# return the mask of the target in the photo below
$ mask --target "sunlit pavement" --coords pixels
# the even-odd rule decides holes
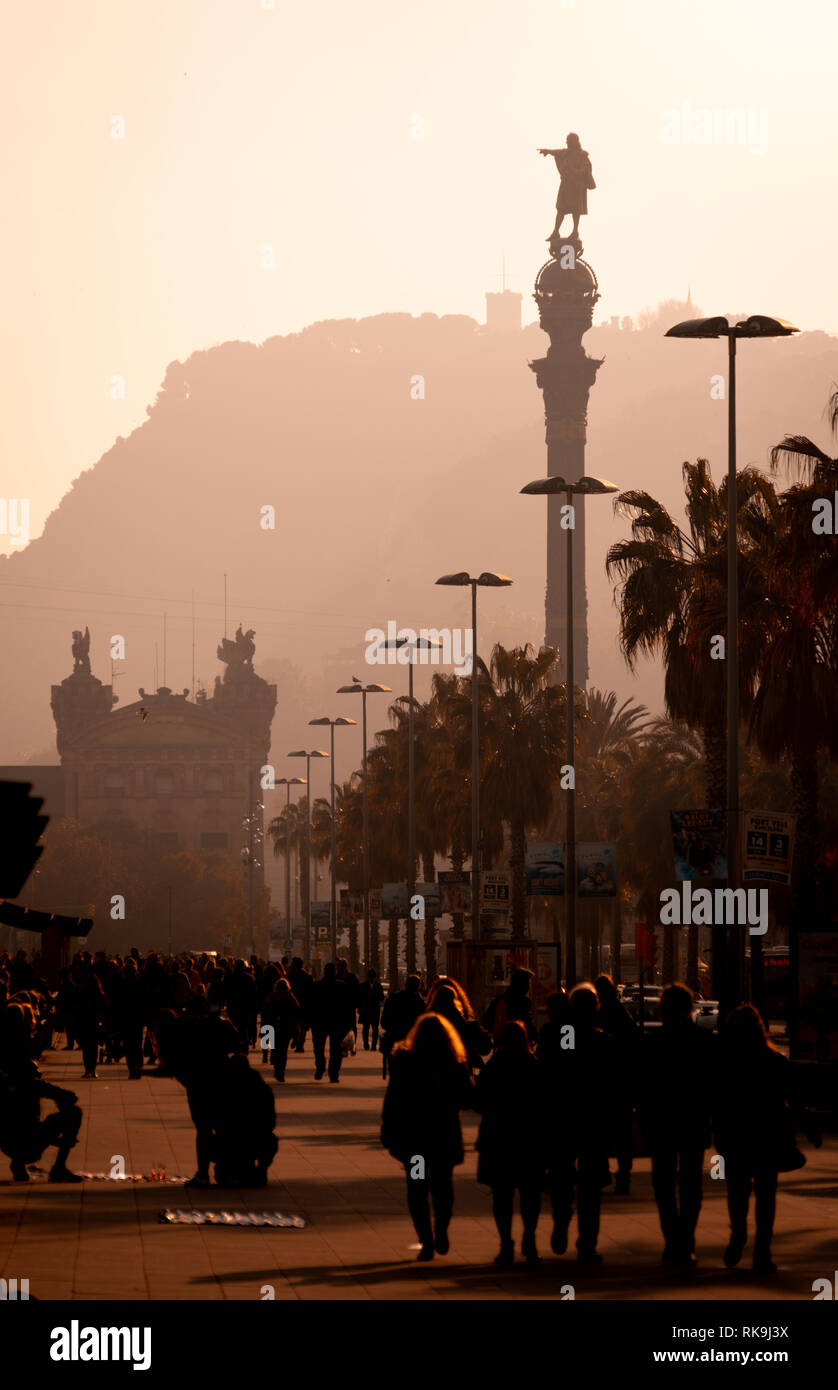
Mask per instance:
[[[721,1263],[728,1232],[724,1184],[707,1176],[698,1236],[699,1268],[694,1274],[678,1274],[660,1264],[661,1244],[647,1159],[637,1160],[629,1198],[604,1193],[600,1246],[605,1263],[596,1270],[581,1269],[570,1255],[559,1259],[549,1253],[550,1215],[547,1203],[538,1229],[542,1265],[499,1271],[492,1262],[498,1247],[488,1191],[475,1183],[477,1116],[465,1115],[466,1162],[457,1172],[450,1254],[417,1265],[414,1232],[406,1212],[403,1170],[379,1147],[378,1132],[383,1086],[379,1054],[361,1053],[345,1062],[340,1083],[314,1082],[310,1042],[304,1055],[291,1054],[286,1085],[275,1084],[280,1145],[267,1189],[245,1192],[94,1180],[72,1187],[12,1184],[8,1161],[0,1154],[0,1277],[28,1279],[30,1296],[45,1299],[265,1299],[271,1285],[275,1299],[562,1299],[573,1289],[577,1299],[813,1299],[812,1280],[833,1277],[838,1219],[838,1140],[830,1134],[817,1152],[804,1141],[806,1168],[781,1176],[773,1253],[779,1273],[759,1278],[750,1273],[750,1245],[739,1270],[728,1272]],[[77,1171],[108,1172],[120,1154],[127,1173],[191,1174],[194,1170],[194,1134],[183,1089],[176,1081],[149,1073],[129,1083],[125,1065],[100,1066],[98,1082],[82,1081],[81,1054],[46,1053],[42,1066],[46,1078],[76,1090],[85,1113],[79,1143],[69,1162]],[[303,1229],[162,1225],[157,1213],[165,1207],[300,1213],[309,1224]]]

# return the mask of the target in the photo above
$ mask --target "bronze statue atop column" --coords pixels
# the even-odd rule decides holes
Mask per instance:
[[[548,239],[552,255],[556,255],[556,249],[563,240],[579,241],[579,216],[587,213],[587,191],[595,188],[590,158],[588,152],[582,149],[578,135],[571,132],[566,137],[566,147],[559,149],[542,149],[538,151],[541,155],[553,157],[560,176],[560,186],[556,206],[556,219],[553,231]],[[566,215],[571,215],[573,223],[572,237],[562,239],[560,233],[561,225]]]

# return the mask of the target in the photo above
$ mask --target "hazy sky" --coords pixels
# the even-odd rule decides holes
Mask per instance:
[[[835,269],[838,7],[819,0],[507,0],[425,0],[420,5],[381,0],[301,4],[246,0],[21,0],[6,9],[0,91],[2,119],[3,423],[1,497],[31,496],[33,536],[75,476],[143,420],[169,362],[224,339],[262,340],[328,317],[358,317],[388,311],[483,314],[483,293],[498,288],[502,253],[511,287],[524,292],[526,320],[536,317],[529,294],[553,222],[556,168],[534,152],[576,130],[592,157],[596,182],[581,233],[602,288],[599,316],[631,314],[688,288],[707,312],[763,311],[838,333]],[[672,143],[679,129],[705,135],[706,117],[736,107],[745,113],[744,143]],[[125,400],[110,399],[115,376],[125,378]],[[274,248],[275,270],[261,268],[266,246]]]

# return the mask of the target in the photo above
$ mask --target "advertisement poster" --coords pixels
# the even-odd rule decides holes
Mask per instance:
[[[564,844],[552,842],[533,842],[527,844],[526,857],[526,896],[562,896],[564,892],[565,875]]]
[[[710,810],[686,810],[670,812],[676,879],[680,881],[699,879],[727,879],[727,865],[725,841],[724,812],[720,809]]]
[[[540,1013],[546,1013],[546,1002],[548,997],[559,989],[561,983],[560,976],[560,955],[561,949],[559,943],[543,943],[537,947],[535,961],[535,977],[532,988],[535,1010]]]
[[[424,918],[436,918],[442,914],[440,883],[417,883],[414,891],[424,899]]]
[[[579,898],[616,898],[616,844],[605,842],[580,842],[576,848],[577,892]]]
[[[441,901],[441,913],[471,913],[471,888],[469,878],[463,874],[452,871],[441,871],[438,876]]]
[[[801,932],[799,939],[799,1040],[801,1060],[822,1063],[838,1061],[838,933],[831,931]]]
[[[790,815],[777,813],[746,811],[744,815],[744,846],[743,879],[747,881],[760,880],[788,885],[791,881],[791,874],[796,818]]]
[[[381,889],[381,912],[383,917],[388,919],[401,918],[406,918],[408,914],[407,883],[384,883]]]
[[[482,875],[481,884],[481,913],[491,913],[504,914],[508,913],[510,904],[510,875],[508,869],[498,871],[487,871]]]

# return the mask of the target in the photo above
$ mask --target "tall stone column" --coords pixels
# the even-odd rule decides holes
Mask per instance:
[[[529,363],[544,397],[548,474],[576,482],[585,474],[585,452],[588,397],[603,359],[589,358],[580,340],[591,326],[594,306],[599,297],[595,273],[581,258],[582,246],[577,237],[555,240],[551,247],[555,255],[538,272],[534,293],[542,329],[548,334],[551,343],[545,357]],[[566,496],[548,497],[547,542],[547,579],[545,609],[545,643],[559,649],[561,656],[557,679],[564,681],[564,656],[566,649],[566,555],[567,535]],[[586,687],[589,673],[588,654],[585,524],[584,497],[574,498],[574,604],[575,682],[578,687]]]

